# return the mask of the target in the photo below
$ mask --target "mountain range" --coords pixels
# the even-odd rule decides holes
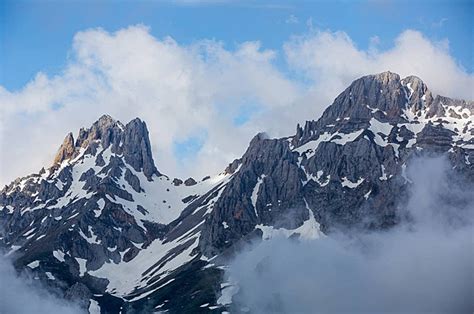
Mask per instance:
[[[172,178],[161,172],[154,162],[146,123],[138,118],[124,124],[105,114],[89,128],[80,129],[77,135],[67,134],[50,167],[14,181],[0,191],[0,246],[13,261],[16,269],[26,272],[91,313],[144,313],[162,311],[173,313],[198,313],[234,311],[231,297],[239,291],[236,283],[226,282],[224,272],[233,255],[248,243],[280,236],[295,238],[316,239],[342,231],[349,234],[353,230],[385,230],[397,225],[405,214],[402,210],[408,197],[411,181],[406,172],[408,162],[417,156],[446,155],[453,169],[461,177],[474,182],[474,102],[433,95],[421,79],[414,76],[403,78],[392,72],[360,77],[338,96],[319,118],[296,126],[295,135],[274,139],[261,132],[254,137],[242,157],[233,161],[220,174],[199,180]]]

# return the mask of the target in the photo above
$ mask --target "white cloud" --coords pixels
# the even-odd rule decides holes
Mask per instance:
[[[90,125],[102,114],[107,113],[124,122],[138,116],[148,123],[157,168],[171,176],[194,176],[198,178],[221,171],[232,159],[241,156],[252,136],[260,131],[266,131],[275,137],[293,133],[296,123],[317,118],[324,108],[354,79],[365,74],[390,70],[405,75],[414,74],[420,76],[436,92],[457,97],[472,98],[473,76],[465,72],[450,55],[445,43],[432,42],[416,31],[405,31],[395,40],[394,47],[385,51],[359,49],[344,32],[314,31],[304,36],[291,38],[284,46],[284,54],[262,48],[259,42],[245,42],[233,49],[227,49],[218,41],[201,40],[189,45],[181,45],[169,37],[158,39],[152,36],[146,26],[138,25],[110,33],[100,29],[90,29],[76,34],[67,64],[61,73],[51,77],[39,72],[21,91],[11,92],[0,86],[1,152],[0,184],[5,184],[18,176],[37,171],[43,166],[49,166],[55,152],[66,133]],[[183,163],[177,163],[173,151],[173,144],[196,134],[206,134],[201,150],[196,155],[185,158]],[[232,121],[249,105],[258,109],[244,123],[237,125]],[[283,71],[275,65],[277,58],[287,58],[288,68]]]
[[[409,213],[411,219],[403,219],[397,227],[381,232],[360,232],[341,230],[341,235],[334,232],[328,237],[311,241],[277,238],[255,244],[237,254],[227,270],[230,281],[236,283],[239,289],[232,301],[235,308],[248,308],[250,312],[263,313],[279,311],[285,313],[355,313],[469,313],[474,307],[472,295],[474,287],[472,276],[474,269],[474,256],[472,252],[472,236],[474,201],[471,184],[457,176],[446,159],[437,157],[412,160],[407,172],[413,183],[410,187],[408,204],[403,210],[402,217]]]
[[[444,26],[444,25],[448,20],[448,18],[444,18],[444,17],[440,19],[436,22],[433,22],[432,25],[433,28],[440,28]]]
[[[299,19],[294,15],[293,14],[289,15],[285,21],[286,24],[297,24],[299,23]]]
[[[367,51],[358,48],[348,35],[344,32],[317,31],[305,36],[295,37],[285,44],[285,50],[291,67],[302,71],[319,86],[319,84],[327,85],[332,89],[340,90],[347,86],[353,79],[371,73],[376,73],[389,70],[403,76],[416,75],[423,79],[433,92],[453,97],[473,99],[472,88],[474,81],[474,76],[463,69],[450,54],[447,41],[435,42],[429,40],[418,31],[406,30],[397,37],[392,48],[384,51],[373,49],[378,42],[378,37],[372,37],[372,44]]]
[[[76,33],[69,62],[63,73],[52,78],[40,73],[21,91],[12,93],[4,89],[0,90],[0,102],[2,106],[2,146],[1,153],[2,165],[10,165],[2,168],[0,182],[5,183],[17,176],[38,170],[43,165],[48,166],[64,135],[70,130],[76,131],[83,126],[88,126],[102,114],[107,113],[125,122],[137,116],[147,120],[158,168],[171,175],[202,175],[219,170],[232,158],[242,153],[248,139],[258,128],[234,127],[232,120],[242,106],[252,102],[264,108],[275,106],[286,106],[298,93],[294,85],[271,65],[275,57],[275,51],[263,50],[258,42],[244,42],[233,51],[225,50],[220,42],[203,40],[189,46],[181,46],[170,38],[159,39],[152,37],[145,26],[134,26],[112,33],[97,29]],[[178,168],[173,155],[173,143],[205,130],[209,137],[198,157],[205,161],[209,153],[209,164],[217,166],[203,168],[190,161],[183,170]],[[222,137],[233,134],[232,143]],[[216,138],[220,142],[209,142]],[[52,109],[59,104],[60,109]]]
[[[76,314],[86,314],[85,310],[80,308],[78,305],[64,299],[60,295],[56,295],[53,290],[49,291],[48,287],[41,284],[38,280],[34,280],[31,273],[25,272],[17,275],[16,271],[12,265],[11,260],[7,259],[1,253],[0,258],[0,282],[0,313],[14,313],[18,314],[39,313],[53,313]]]

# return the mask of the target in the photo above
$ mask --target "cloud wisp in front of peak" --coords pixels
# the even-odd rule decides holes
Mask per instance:
[[[58,313],[67,314],[84,314],[88,312],[73,303],[53,294],[48,288],[42,285],[26,274],[17,274],[9,259],[0,254],[0,313],[13,313],[18,314],[41,313],[49,313],[54,314]]]
[[[152,36],[147,26],[135,25],[111,33],[101,29],[84,30],[75,35],[69,58],[61,74],[50,77],[40,72],[19,91],[12,92],[0,86],[1,122],[0,181],[3,185],[18,176],[37,171],[43,166],[49,166],[56,150],[65,134],[91,124],[104,112],[124,122],[138,116],[146,121],[150,132],[155,161],[160,171],[171,176],[190,176],[200,177],[219,172],[230,162],[244,152],[251,138],[260,131],[266,131],[272,136],[285,136],[293,133],[296,123],[315,119],[350,82],[360,76],[387,70],[397,72],[403,76],[413,74],[422,78],[434,92],[455,97],[473,98],[471,88],[474,78],[456,63],[445,43],[431,41],[418,32],[409,30],[400,34],[389,50],[378,49],[376,39],[368,50],[359,49],[346,33],[317,30],[287,39],[281,50],[267,49],[258,41],[240,43],[231,49],[221,42],[213,40],[198,40],[188,45],[180,44],[170,37],[158,38]],[[191,154],[180,159],[190,161],[184,164],[176,160],[176,145],[196,138],[196,134],[207,134]]]
[[[448,162],[442,158],[424,158],[413,161],[408,175],[413,181],[410,199],[407,206],[411,219],[393,229],[382,232],[363,233],[349,238],[342,235],[335,235],[312,241],[297,241],[278,238],[257,244],[237,256],[226,273],[239,288],[233,299],[236,312],[245,308],[257,313],[337,313],[341,312],[374,313],[388,312],[393,313],[471,313],[474,309],[473,297],[474,249],[472,241],[472,233],[474,213],[474,198],[472,194],[472,182],[458,182]]]

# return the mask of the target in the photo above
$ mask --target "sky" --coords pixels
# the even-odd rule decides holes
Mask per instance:
[[[125,123],[138,116],[148,123],[157,169],[171,176],[200,178],[221,171],[228,163],[242,155],[251,139],[257,132],[264,131],[273,136],[292,135],[297,123],[315,119],[350,82],[360,76],[390,70],[404,76],[412,74],[420,76],[435,94],[471,99],[474,79],[473,32],[474,2],[457,0],[409,1],[374,0],[366,1],[252,1],[200,0],[110,1],[7,1],[0,2],[0,185],[50,165],[55,152],[66,134],[90,125],[105,112]]]
[[[159,39],[169,35],[182,44],[188,44],[204,38],[222,41],[230,48],[241,42],[259,40],[267,49],[278,49],[291,35],[306,32],[309,24],[319,28],[345,31],[362,49],[369,46],[371,37],[378,36],[381,48],[389,48],[393,43],[393,39],[404,29],[418,29],[434,41],[448,38],[453,56],[470,72],[474,70],[472,50],[472,17],[474,8],[473,1],[451,0],[399,1],[383,0],[361,1],[250,1],[200,1],[196,0],[168,1],[29,1],[8,1],[2,1],[0,41],[2,45],[1,53],[2,67],[0,84],[12,91],[20,89],[39,71],[53,75],[61,72],[65,64],[74,34],[84,29],[100,27],[112,32],[131,25],[142,24],[149,26],[151,34]],[[471,49],[466,48],[470,43]]]

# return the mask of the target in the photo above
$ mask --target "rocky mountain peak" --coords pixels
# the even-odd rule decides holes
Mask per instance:
[[[119,124],[120,122],[115,120],[114,118],[107,114],[103,114],[95,123],[96,124],[105,126],[106,125],[112,125],[118,122]]]
[[[120,135],[123,131],[124,127],[122,123],[113,119],[113,118],[108,115],[103,115],[89,128],[85,129],[81,127],[76,143],[76,147],[87,148],[93,141],[100,140],[103,147],[108,148],[112,144],[119,144],[120,140]]]
[[[355,121],[363,121],[370,117],[373,111],[379,111],[383,112],[388,120],[397,120],[401,114],[407,102],[405,92],[400,79],[399,75],[391,72],[384,72],[379,74],[365,76],[356,80],[334,100],[333,104],[325,111],[321,119],[329,124],[345,119]]]
[[[387,71],[376,74],[370,75],[361,78],[372,79],[373,77],[373,79],[378,81],[382,84],[386,85],[390,83],[391,82],[399,82],[400,80],[400,76],[396,73],[390,71]]]
[[[343,133],[350,133],[355,130],[367,127],[371,118],[375,116],[389,123],[397,123],[406,107],[407,101],[407,97],[405,89],[398,74],[391,72],[385,72],[377,74],[364,76],[354,81],[349,87],[336,97],[334,101],[323,113],[320,119],[316,121],[307,121],[303,128],[298,126],[296,135],[292,141],[293,146],[301,145],[308,141],[319,137],[321,133],[339,131]]]
[[[269,137],[267,133],[263,132],[259,132],[258,134],[254,136],[250,142],[249,146],[252,146],[257,143],[264,140],[269,139]]]
[[[441,103],[442,97],[438,96],[434,99],[426,84],[419,77],[411,76],[401,79],[398,74],[388,71],[377,74],[364,76],[354,81],[349,87],[336,97],[334,101],[324,112],[320,119],[316,121],[307,121],[304,127],[297,126],[296,134],[292,141],[293,146],[301,145],[312,139],[318,138],[321,134],[339,132],[346,134],[369,127],[372,119],[392,125],[416,120],[422,117],[428,118],[445,115]],[[452,99],[443,103],[452,103]]]
[[[409,85],[411,90],[412,90],[418,94],[421,93],[425,93],[428,89],[426,85],[419,77],[412,75],[411,76],[407,76],[407,77],[402,79],[401,82],[403,86],[407,86]]]
[[[423,110],[432,103],[433,97],[431,93],[425,83],[419,78],[415,76],[408,76],[401,81],[402,84],[406,89],[409,106],[412,112],[416,113]]]
[[[66,136],[55,157],[53,163],[53,165],[57,165],[61,163],[63,161],[72,157],[75,151],[74,140],[73,134],[71,132],[66,135]]]
[[[63,161],[75,158],[81,154],[91,155],[95,156],[99,150],[105,150],[110,148],[111,152],[118,155],[122,155],[126,162],[130,165],[137,171],[142,171],[149,180],[155,175],[161,175],[158,171],[154,163],[151,150],[151,145],[146,124],[138,118],[131,121],[124,126],[120,121],[114,119],[108,115],[103,115],[89,128],[81,128],[75,142],[72,133],[69,133],[60,147],[53,162],[53,169],[58,167]]]
[[[151,146],[149,138],[149,134],[147,128],[146,123],[137,118],[128,123],[125,127],[122,136],[122,148],[124,157],[127,163],[131,165],[136,171],[142,171],[149,180],[153,174],[160,175],[154,163],[151,150]]]

